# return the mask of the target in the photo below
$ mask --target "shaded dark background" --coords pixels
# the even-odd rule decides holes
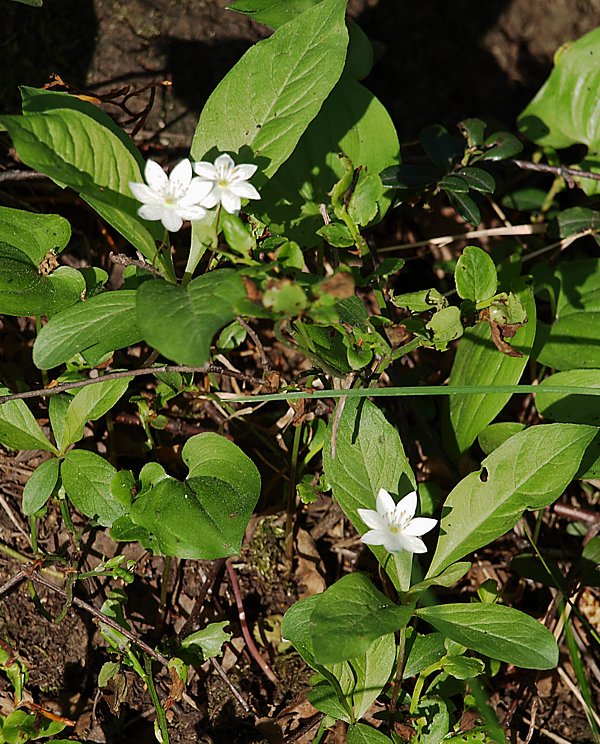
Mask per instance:
[[[366,83],[390,110],[403,141],[414,139],[424,125],[437,122],[451,126],[466,116],[492,117],[511,128],[518,113],[540,86],[550,70],[553,53],[560,44],[578,37],[600,23],[600,0],[454,0],[450,4],[439,0],[350,0],[350,12],[375,43],[379,59]],[[153,80],[172,79],[173,87],[161,90],[146,129],[150,132],[160,128],[163,145],[188,145],[200,109],[212,89],[251,44],[269,32],[243,16],[225,10],[227,0],[46,0],[42,9],[0,0],[4,30],[0,44],[0,97],[2,111],[19,111],[18,84],[42,85],[53,71],[75,86],[104,91],[129,83],[139,87]]]

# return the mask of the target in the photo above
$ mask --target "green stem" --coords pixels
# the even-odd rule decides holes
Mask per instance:
[[[75,530],[70,514],[66,498],[59,496],[58,500],[60,509],[61,515],[69,533],[73,536],[75,535]]]
[[[143,678],[147,686],[156,712],[157,722],[161,735],[161,744],[169,744],[169,736],[165,711],[158,696],[154,683],[152,672],[152,662],[150,658],[146,656],[145,661],[145,672]]]
[[[296,508],[296,486],[298,467],[298,457],[303,425],[300,422],[295,428],[292,448],[288,486],[286,517],[286,524],[284,544],[286,558],[291,563],[293,551],[293,541],[294,519]]]
[[[413,716],[417,709],[424,684],[428,676],[442,668],[442,664],[440,662],[436,662],[425,669],[420,673],[415,685],[411,699],[410,708],[410,714]]]
[[[395,677],[392,692],[390,706],[390,710],[393,714],[396,710],[400,692],[405,663],[406,637],[406,627],[403,627],[399,632],[397,659]]]
[[[164,556],[163,570],[161,580],[159,607],[159,622],[161,623],[165,621],[168,587],[169,581],[173,564],[173,560],[172,556]]]
[[[34,554],[38,553],[37,527],[37,518],[32,515],[29,517],[30,533],[32,547]]]

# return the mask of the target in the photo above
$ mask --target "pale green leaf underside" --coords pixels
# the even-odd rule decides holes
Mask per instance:
[[[0,444],[11,449],[33,450],[39,449],[56,453],[56,449],[45,436],[27,405],[21,400],[13,400],[0,405]],[[12,392],[7,388],[1,387],[0,395],[8,395]]]
[[[538,509],[550,504],[558,497],[573,478],[585,451],[597,432],[596,428],[571,424],[550,424],[532,427],[510,438],[483,460],[481,470],[469,474],[452,491],[445,502],[438,544],[427,577],[435,576],[452,563],[501,536],[513,527],[525,509]]]
[[[344,66],[348,36],[344,20],[346,0],[325,0],[284,25],[269,38],[253,46],[219,84],[208,100],[201,114],[191,148],[192,159],[201,160],[212,150],[238,152],[245,146],[250,149],[263,175],[270,178],[290,155],[302,134],[321,106],[340,76]]]

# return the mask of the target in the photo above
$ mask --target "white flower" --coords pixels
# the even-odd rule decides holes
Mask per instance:
[[[159,164],[152,160],[148,160],[145,167],[144,176],[147,184],[130,182],[129,186],[134,196],[143,204],[138,210],[139,217],[151,221],[160,220],[168,231],[175,232],[181,228],[184,220],[200,220],[206,215],[206,209],[200,204],[212,187],[200,178],[193,178],[191,163],[187,159],[181,161],[168,176]]]
[[[419,517],[414,517],[417,506],[417,495],[414,491],[408,494],[396,504],[388,492],[381,488],[376,500],[376,510],[366,509],[357,509],[358,513],[365,525],[372,528],[361,537],[362,542],[368,545],[383,545],[386,550],[391,553],[398,553],[404,551],[415,553],[425,553],[427,549],[424,543],[419,537],[433,529],[437,523],[435,519]]]
[[[249,164],[241,164],[236,166],[234,160],[227,154],[222,154],[212,163],[204,161],[194,163],[194,171],[200,178],[211,185],[210,193],[202,202],[203,206],[211,208],[220,203],[229,214],[236,214],[240,211],[242,198],[249,199],[261,199],[255,187],[247,182],[257,170],[257,166]]]

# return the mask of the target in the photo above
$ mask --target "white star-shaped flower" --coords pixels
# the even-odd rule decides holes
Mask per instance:
[[[175,232],[181,228],[184,220],[200,220],[206,215],[206,210],[200,203],[210,192],[211,186],[202,179],[193,177],[191,162],[185,158],[176,166],[168,176],[159,164],[152,160],[147,161],[144,173],[146,184],[130,182],[129,186],[136,199],[142,202],[142,206],[138,209],[139,216],[150,221],[160,220],[168,231]]]
[[[250,164],[241,164],[236,166],[234,160],[227,154],[222,154],[212,163],[204,161],[194,163],[194,171],[199,177],[211,186],[211,190],[201,204],[209,209],[220,203],[229,214],[236,214],[240,211],[242,198],[249,199],[260,199],[260,195],[254,186],[247,182],[257,170],[257,166]]]
[[[398,553],[404,551],[412,553],[425,553],[427,549],[424,543],[419,537],[433,529],[437,525],[437,520],[430,518],[414,517],[417,506],[417,495],[414,491],[408,494],[396,504],[388,492],[383,488],[379,491],[376,501],[376,510],[366,509],[357,509],[359,516],[370,530],[361,537],[362,542],[368,545],[383,545],[386,550],[391,553]]]

